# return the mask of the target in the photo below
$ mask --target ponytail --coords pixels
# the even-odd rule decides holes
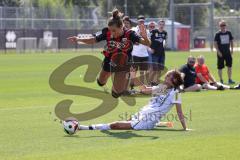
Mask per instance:
[[[122,18],[123,14],[117,9],[116,8],[112,11],[112,15],[109,19],[108,22],[108,26],[113,26],[114,25],[119,28],[124,25],[123,24]]]

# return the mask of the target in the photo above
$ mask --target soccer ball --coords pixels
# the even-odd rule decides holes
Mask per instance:
[[[71,135],[75,134],[78,128],[78,126],[79,122],[75,119],[69,118],[63,121],[63,126],[64,130],[67,134]]]

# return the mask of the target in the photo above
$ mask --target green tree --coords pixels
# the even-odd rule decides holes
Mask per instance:
[[[127,0],[127,13],[129,17],[135,18],[139,15],[144,15],[147,17],[156,17],[154,18],[160,17],[164,17],[168,16],[168,0]],[[107,13],[111,11],[114,7],[116,7],[123,12],[124,12],[124,0],[116,0],[111,2],[113,3],[108,4],[108,0],[101,0],[102,14],[105,17],[107,17]],[[107,6],[110,5],[112,6]]]
[[[89,0],[61,0],[63,1],[65,6],[70,6],[70,5],[74,6],[83,7],[89,6],[91,3],[91,1]]]
[[[4,6],[15,7],[19,6],[21,4],[21,0],[0,0],[0,6]]]
[[[194,26],[206,26],[208,23],[209,17],[208,19],[209,11],[209,7],[205,6],[195,6],[194,9],[193,17],[194,19]],[[189,25],[191,24],[191,11],[190,7],[186,6],[187,7],[175,7],[175,20],[179,22],[184,24]],[[207,0],[177,0],[173,1],[177,4],[180,3],[203,3],[210,2]]]

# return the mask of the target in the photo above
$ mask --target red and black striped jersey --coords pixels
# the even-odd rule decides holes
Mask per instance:
[[[114,38],[108,28],[105,28],[101,31],[96,33],[95,36],[97,42],[99,42],[105,40],[107,42],[104,48],[103,54],[107,57],[110,57],[115,54],[119,54],[130,55],[131,52],[133,47],[133,44],[138,43],[139,43],[140,39],[140,37],[133,31],[124,29],[124,34],[121,36],[117,38]]]

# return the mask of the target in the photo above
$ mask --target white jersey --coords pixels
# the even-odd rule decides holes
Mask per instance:
[[[160,118],[166,114],[168,112],[169,112],[173,105],[179,103],[177,104],[181,104],[181,98],[179,93],[178,90],[172,89],[170,89],[164,94],[159,93],[158,95],[159,86],[154,86],[153,89],[153,96],[149,102],[142,110],[149,112],[153,112],[157,113],[156,115],[160,116],[157,118]]]
[[[166,90],[168,91],[164,94],[162,94],[160,90],[161,90],[159,86],[155,86],[154,88],[153,86],[153,96],[149,102],[148,105],[144,106],[140,111],[132,117],[131,124],[132,128],[137,130],[146,129],[150,129],[154,128],[156,123],[158,123],[163,116],[168,112],[170,111],[174,104],[181,104],[181,98],[179,93],[178,90],[172,89]]]
[[[144,45],[140,44],[136,44],[134,45],[133,46],[132,54],[133,56],[142,57],[147,57],[149,56],[148,51],[148,47]],[[140,35],[140,31],[138,26],[135,27],[131,29],[137,33],[137,35],[141,36]],[[148,29],[147,31],[146,29],[148,37],[150,37],[150,33]]]

